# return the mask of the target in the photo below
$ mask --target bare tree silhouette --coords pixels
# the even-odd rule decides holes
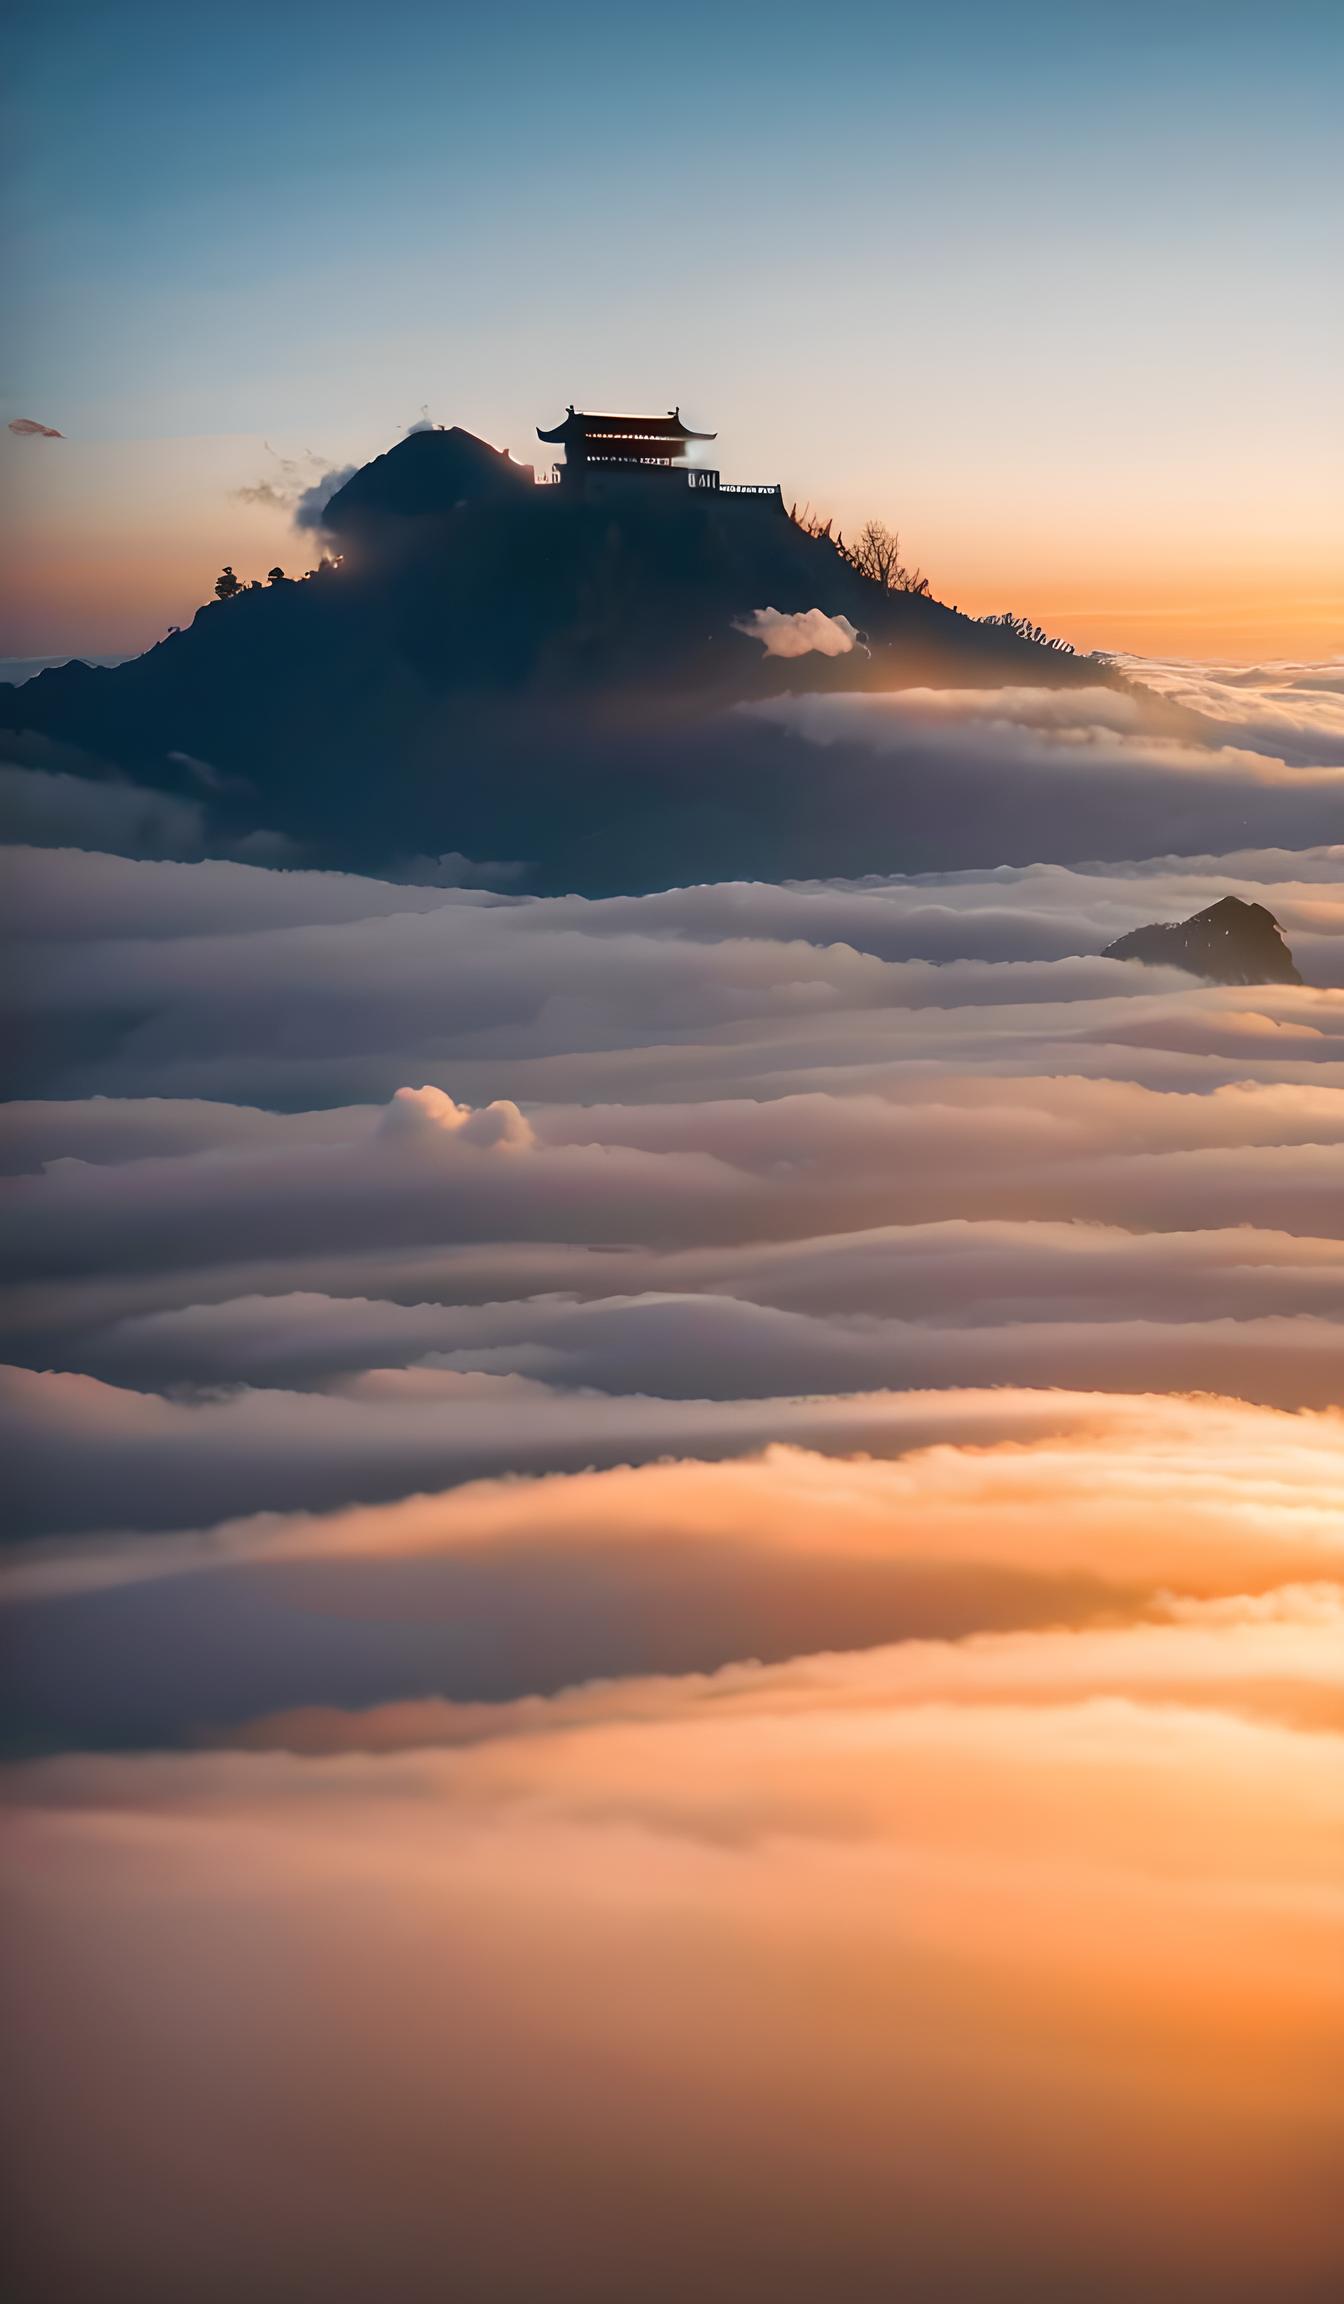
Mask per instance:
[[[930,582],[919,570],[906,567],[901,558],[899,534],[880,520],[870,519],[865,525],[856,543],[847,550],[846,556],[857,571],[877,583],[886,591],[928,595]]]
[[[833,515],[824,519],[807,504],[800,511],[795,501],[788,516],[810,538],[828,542],[860,574],[889,592],[904,592],[919,596],[929,596],[930,580],[918,569],[909,568],[901,559],[899,534],[877,519],[868,520],[854,545],[847,544],[842,532],[832,534]]]

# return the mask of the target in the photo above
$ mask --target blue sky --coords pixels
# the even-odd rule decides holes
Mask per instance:
[[[264,442],[340,464],[382,448],[424,405],[527,454],[566,401],[682,407],[720,432],[724,470],[774,479],[851,519],[868,506],[899,519],[948,598],[1007,581],[1124,615],[1159,534],[1171,578],[1194,593],[1238,583],[1314,601],[1330,593],[1327,503],[1338,474],[1341,16],[1325,6],[995,7],[687,5],[663,16],[612,8],[254,5],[195,9],[53,0],[20,9],[12,38],[11,293],[23,321],[0,379],[5,411],[56,424],[80,450],[3,442],[19,518],[65,539],[31,646],[79,644],[61,620],[81,523],[135,525],[130,557],[184,581],[187,556],[251,535],[229,490],[260,473]]]

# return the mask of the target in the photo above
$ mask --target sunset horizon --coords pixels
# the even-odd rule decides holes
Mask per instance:
[[[738,470],[778,472],[786,498],[853,534],[872,516],[891,522],[929,570],[939,597],[979,616],[1011,607],[1058,631],[1079,650],[1247,662],[1300,659],[1342,652],[1344,580],[1328,498],[1319,505],[1319,535],[1289,539],[1268,520],[1248,539],[1245,504],[1194,507],[1176,538],[1159,543],[1142,501],[1113,503],[1045,460],[1024,477],[993,475],[969,506],[964,483],[929,470],[919,453],[908,476],[885,473],[875,441],[870,480],[836,462],[822,415],[812,441],[780,405],[767,432],[751,421],[722,429]],[[321,558],[320,532],[293,523],[297,496],[329,475],[346,474],[392,447],[414,421],[460,426],[547,474],[533,427],[435,407],[426,399],[423,414],[336,438],[331,454],[262,436],[123,440],[0,438],[7,488],[23,542],[23,587],[4,600],[5,630],[14,659],[139,654],[195,613],[224,563],[262,572],[278,559],[299,572]],[[557,402],[564,378],[534,391],[534,415]],[[587,404],[614,407],[642,396],[595,389]],[[686,404],[721,417],[717,401],[685,393]]]

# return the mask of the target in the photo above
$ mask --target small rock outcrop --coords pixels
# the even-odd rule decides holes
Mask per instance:
[[[1128,933],[1107,946],[1103,956],[1135,961],[1152,966],[1174,966],[1220,984],[1303,983],[1276,917],[1263,905],[1227,896],[1183,922],[1149,925]]]

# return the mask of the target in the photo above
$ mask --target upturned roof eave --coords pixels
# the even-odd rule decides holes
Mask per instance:
[[[620,436],[623,431],[630,439],[651,438],[678,438],[683,440],[708,441],[717,439],[717,432],[698,432],[684,424],[677,413],[671,412],[665,417],[632,416],[573,411],[553,429],[536,428],[538,440],[549,445],[567,445],[572,439],[586,439],[590,432],[606,432],[608,436]]]

